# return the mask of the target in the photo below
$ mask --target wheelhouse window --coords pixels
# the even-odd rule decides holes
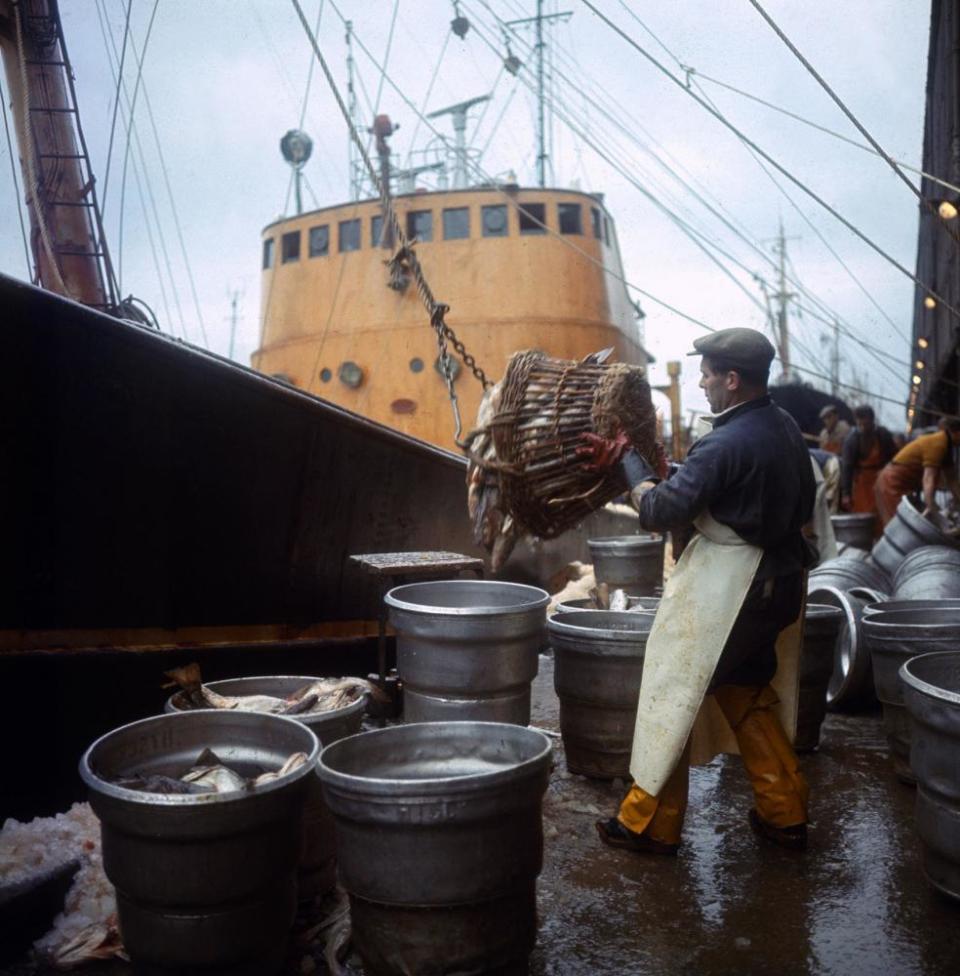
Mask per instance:
[[[561,234],[582,234],[581,205],[574,203],[560,203],[558,206],[558,219],[559,229]]]
[[[360,249],[361,228],[361,223],[359,219],[351,219],[353,220],[340,221],[338,227],[338,248],[341,253],[346,252],[355,251]]]
[[[263,241],[262,264],[262,270],[270,269],[273,265],[274,257],[274,238],[268,238]]]
[[[282,235],[281,244],[281,257],[282,263],[287,263],[299,260],[300,256],[300,243],[301,235],[299,231],[289,232]]]
[[[410,211],[407,215],[407,235],[411,238],[416,237],[417,241],[426,242],[433,241],[433,215],[432,211],[426,210],[419,211]]]
[[[591,207],[591,219],[593,235],[597,240],[602,239],[602,220],[599,208]]]
[[[521,235],[541,234],[546,233],[546,222],[545,205],[541,203],[526,203],[518,207],[519,221],[519,229]]]
[[[371,229],[371,246],[378,247],[382,246],[382,237],[384,224],[382,214],[378,214],[371,217],[370,225]]]
[[[443,213],[443,234],[445,240],[466,239],[470,237],[469,218],[469,208],[463,207],[461,208],[444,208]]]
[[[507,205],[488,205],[481,208],[482,227],[482,236],[487,237],[502,237],[508,234]]]
[[[310,257],[326,256],[329,252],[329,225],[321,225],[309,228],[309,235],[308,252]]]
[[[603,221],[604,227],[604,232],[605,242],[607,246],[610,246],[611,241],[610,222],[610,218],[605,216]]]

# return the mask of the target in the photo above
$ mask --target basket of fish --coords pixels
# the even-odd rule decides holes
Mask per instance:
[[[80,773],[88,788],[91,806],[101,822],[104,871],[115,889],[122,942],[138,972],[227,972],[240,976],[276,973],[281,968],[297,902],[297,873],[303,812],[320,749],[316,735],[303,724],[287,717],[229,709],[161,715],[124,726],[98,739],[81,758]]]
[[[382,696],[380,689],[365,680],[357,678],[321,678],[301,676],[270,676],[229,679],[203,684],[199,666],[192,664],[166,673],[181,688],[167,700],[165,710],[169,713],[200,708],[248,711],[289,716],[310,728],[324,747],[342,738],[360,732],[368,698]],[[319,780],[311,777],[304,811],[302,847],[298,877],[298,889],[301,900],[324,894],[335,887],[336,877],[335,831],[332,818],[324,802]]]
[[[538,351],[518,352],[511,357],[503,379],[483,395],[476,428],[466,437],[468,504],[476,541],[490,552],[494,572],[504,564],[517,540],[526,534],[545,539],[557,537],[626,490],[617,470],[589,471],[576,451],[586,443],[583,435],[594,434],[610,439],[621,435],[657,468],[663,464],[663,450],[657,439],[657,422],[643,367],[604,362],[609,349],[578,362],[550,358]]]

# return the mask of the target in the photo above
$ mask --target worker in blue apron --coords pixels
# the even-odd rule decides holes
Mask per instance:
[[[711,429],[692,446],[684,463],[669,479],[657,482],[653,469],[633,450],[591,437],[583,452],[594,468],[620,464],[644,529],[659,532],[696,528],[666,585],[646,647],[630,768],[634,783],[614,818],[596,823],[601,840],[611,846],[644,853],[676,853],[680,843],[690,764],[706,762],[719,752],[740,752],[753,788],[755,802],[748,819],[756,834],[788,848],[805,849],[808,789],[791,744],[795,732],[805,571],[816,559],[801,531],[813,512],[815,485],[808,449],[794,420],[771,401],[766,384],[775,349],[760,332],[734,327],[695,341],[693,355],[702,355],[700,384],[712,408]]]

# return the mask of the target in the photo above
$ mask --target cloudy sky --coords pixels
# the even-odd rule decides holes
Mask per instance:
[[[739,140],[578,0],[546,0],[545,9],[573,13],[547,33],[553,142],[551,184],[602,192],[617,224],[627,281],[642,291],[647,345],[658,360],[653,379],[664,381],[664,361],[681,356],[703,330],[658,304],[656,298],[714,327],[764,326],[763,287],[775,288],[773,246],[781,220],[787,234],[795,363],[819,373],[828,369],[825,317],[841,321],[841,379],[901,403],[907,396],[912,283],[779,173],[780,190]],[[171,331],[225,354],[230,344],[230,294],[240,295],[234,358],[247,363],[258,338],[260,229],[293,206],[277,140],[300,121],[311,54],[290,0],[149,0],[131,0],[130,39],[141,53],[151,24],[128,159],[125,111],[120,111],[107,180],[107,158],[127,0],[60,0],[88,144],[105,202],[106,223],[123,290],[147,300]],[[899,262],[912,270],[916,251],[917,201],[881,159],[720,86],[732,86],[860,142],[860,136],[746,0],[591,0],[631,38],[677,75],[692,67],[691,88]],[[309,21],[320,19],[319,42],[342,87],[346,75],[343,19],[352,19],[359,46],[356,50],[360,114],[367,125],[376,104],[402,126],[393,141],[402,161],[414,163],[434,133],[415,114],[492,91],[490,107],[468,128],[489,176],[515,171],[522,183],[535,183],[535,114],[530,33],[519,29],[510,48],[524,63],[518,81],[502,70],[502,22],[532,15],[535,0],[460,0],[460,10],[474,25],[462,41],[450,34],[451,2],[438,0],[302,0]],[[929,0],[766,0],[766,9],[890,155],[913,166],[920,164],[929,15]],[[305,204],[328,205],[348,199],[347,132],[325,82],[315,74],[302,124],[314,139]],[[28,278],[6,142],[0,140],[0,270]],[[903,427],[904,408],[875,398],[888,425]],[[688,360],[684,406],[702,404]],[[134,91],[137,61],[129,47],[123,69],[129,95]]]

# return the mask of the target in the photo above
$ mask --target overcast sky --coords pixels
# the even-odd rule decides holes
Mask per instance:
[[[764,326],[763,295],[754,273],[775,284],[771,265],[702,205],[706,198],[757,247],[769,255],[782,218],[794,276],[857,337],[841,339],[842,378],[903,402],[907,396],[912,283],[780,175],[796,209],[736,138],[577,0],[547,0],[546,8],[574,14],[549,31],[551,93],[580,133],[553,119],[552,184],[603,193],[617,225],[627,278],[633,285],[714,327]],[[230,293],[242,293],[234,357],[246,363],[258,340],[260,229],[293,205],[277,140],[299,122],[311,53],[289,0],[160,0],[146,54],[135,116],[143,157],[134,141],[123,181],[126,128],[118,121],[105,200],[107,230],[124,291],[145,298],[171,332],[201,343],[201,316],[210,349],[226,354],[230,339]],[[511,47],[524,63],[519,83],[502,71],[498,21],[532,15],[535,0],[461,0],[460,9],[475,25],[463,41],[449,35],[450,0],[400,0],[379,108],[402,126],[393,141],[404,163],[411,148],[423,149],[432,135],[390,83],[421,110],[434,69],[438,70],[426,111],[493,91],[473,144],[488,147],[479,164],[491,176],[513,170],[527,186],[535,183],[535,104],[523,80],[532,81],[528,33],[515,38]],[[767,0],[766,9],[886,150],[909,165],[920,166],[929,17],[929,0]],[[851,125],[746,0],[594,0],[597,6],[676,74],[678,62],[726,83],[859,140]],[[918,203],[882,160],[702,79],[702,89],[732,122],[908,269],[915,264]],[[119,52],[127,0],[59,0],[87,138],[103,193],[116,85],[97,13],[104,11]],[[326,84],[315,74],[303,126],[314,139],[305,204],[325,206],[348,200],[347,133]],[[357,38],[380,63],[385,55],[396,0],[324,0],[319,39],[341,87],[346,76],[343,17],[352,19]],[[702,330],[636,293],[645,311],[646,344],[657,359],[654,381],[665,382],[664,362],[682,356]],[[5,139],[0,144],[0,270],[28,278]],[[803,296],[807,312],[791,320],[796,363],[820,371],[829,361],[816,304]],[[740,283],[733,281],[634,186],[635,182],[746,268],[709,249]],[[380,69],[357,49],[361,113],[366,125],[380,85]],[[195,307],[147,109],[149,100],[198,295]],[[132,0],[131,37],[141,51],[155,0]],[[703,407],[690,360],[685,361],[684,407]],[[888,371],[865,350],[868,342],[904,363]],[[903,427],[904,409],[875,401],[888,425]],[[681,187],[653,160],[651,149],[682,174],[693,189]],[[160,222],[144,213],[139,189],[155,198]],[[128,49],[124,74],[132,91],[137,65]],[[316,22],[320,0],[302,0],[309,21]],[[596,152],[597,145],[633,177],[633,183]],[[614,126],[588,99],[599,101],[621,126]],[[171,282],[159,241],[162,233],[172,270]],[[858,285],[818,236],[818,232],[859,281]],[[449,120],[433,123],[447,135]]]

